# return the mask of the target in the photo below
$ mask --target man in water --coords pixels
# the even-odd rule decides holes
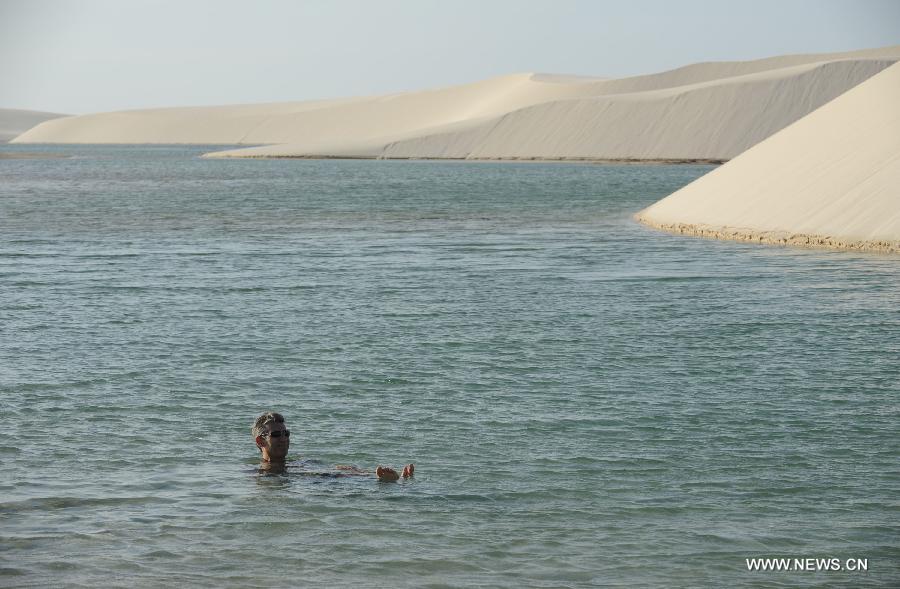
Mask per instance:
[[[267,412],[258,417],[250,430],[261,453],[261,457],[266,470],[283,470],[289,446],[290,431],[286,427],[284,418],[281,414],[273,412]],[[391,468],[378,466],[374,473],[379,480],[387,482],[397,481],[401,475]],[[348,466],[338,466],[337,469],[353,475],[368,475],[373,473]],[[408,464],[403,468],[402,475],[405,479],[413,476],[414,464]]]

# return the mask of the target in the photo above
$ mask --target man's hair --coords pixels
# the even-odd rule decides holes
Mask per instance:
[[[259,436],[267,432],[267,425],[274,423],[284,423],[284,417],[280,414],[276,412],[267,412],[257,417],[251,429],[251,432],[254,439]]]

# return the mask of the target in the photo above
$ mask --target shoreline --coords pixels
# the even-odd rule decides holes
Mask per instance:
[[[397,161],[441,161],[464,162],[493,162],[580,163],[624,165],[721,165],[728,162],[728,159],[710,158],[653,158],[649,159],[631,158],[600,158],[578,157],[510,157],[485,158],[415,157],[355,156],[322,155],[217,155],[215,151],[199,156],[205,159],[290,159],[313,160],[374,160]]]
[[[678,223],[664,223],[651,220],[638,213],[633,216],[634,220],[648,227],[676,235],[778,246],[793,246],[817,249],[894,254],[900,254],[900,240],[857,240],[821,235],[797,233],[784,231],[759,231],[746,228],[718,227],[700,224]]]
[[[292,155],[219,155],[227,151],[238,150],[265,146],[258,144],[239,145],[191,143],[53,143],[22,143],[18,144],[6,143],[1,145],[27,145],[50,146],[62,148],[69,146],[74,147],[88,146],[105,148],[120,147],[124,148],[133,147],[143,148],[148,147],[226,147],[231,148],[222,152],[212,151],[197,156],[203,159],[287,159],[310,160],[360,160],[482,162],[586,163],[593,164],[624,165],[720,165],[729,162],[729,158],[614,158],[588,157],[519,157],[515,156],[505,157],[387,157],[379,155],[338,155],[316,154]],[[18,157],[12,152],[0,153],[0,157]]]

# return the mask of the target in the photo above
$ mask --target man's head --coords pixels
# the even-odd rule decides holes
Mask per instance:
[[[290,433],[286,428],[282,414],[271,412],[267,412],[257,418],[252,426],[251,431],[256,443],[262,454],[262,461],[267,462],[284,462],[289,446],[289,437]]]

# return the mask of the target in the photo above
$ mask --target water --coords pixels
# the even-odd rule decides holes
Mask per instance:
[[[707,166],[625,166],[357,161],[215,161],[196,158],[207,148],[65,147],[4,146],[4,152],[54,152],[74,157],[0,161],[0,586],[271,587],[326,585],[367,587],[808,586],[834,585],[895,586],[900,582],[900,266],[896,257],[758,246],[669,236],[633,223],[631,214],[712,169]],[[287,414],[294,458],[363,466],[418,464],[414,480],[394,484],[301,475],[260,476],[249,428],[255,416],[268,408]],[[746,557],[868,558],[868,573],[747,572]]]

